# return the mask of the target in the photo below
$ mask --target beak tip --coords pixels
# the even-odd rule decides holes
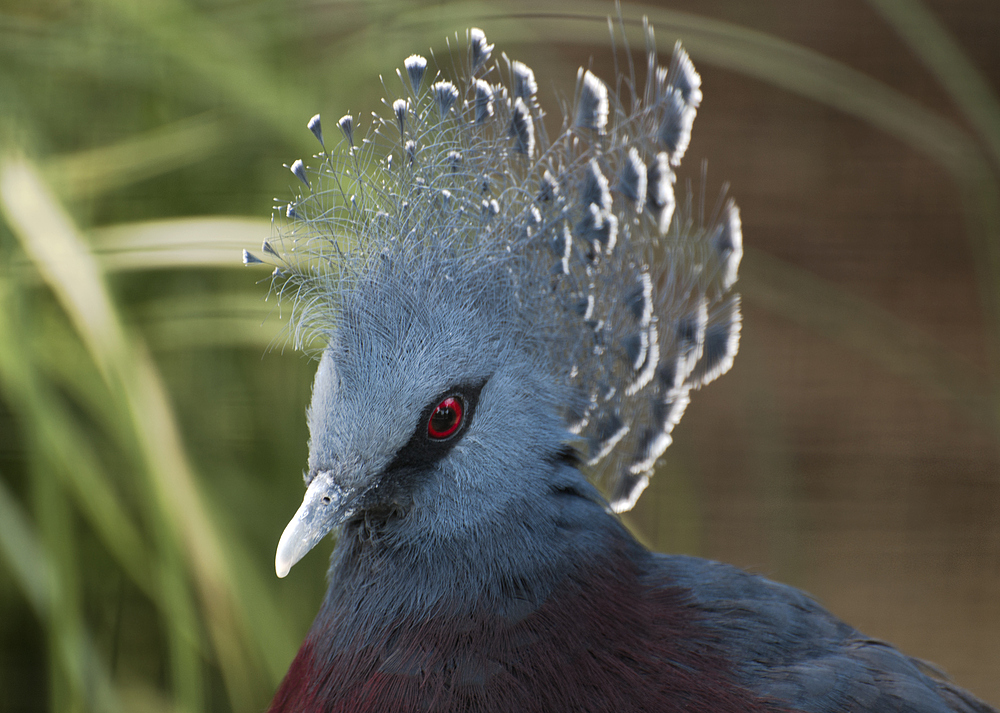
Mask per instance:
[[[275,571],[278,578],[285,578],[292,567],[306,555],[336,524],[338,512],[338,505],[343,499],[343,492],[336,484],[331,473],[322,470],[308,487],[302,503],[280,537],[275,554]]]
[[[298,540],[297,535],[296,520],[293,520],[286,529],[279,541],[275,556],[275,572],[278,578],[285,578],[293,567],[305,553],[301,548],[294,546]]]
[[[286,577],[290,571],[291,568],[288,563],[276,558],[275,565],[275,571],[278,578],[282,579]]]

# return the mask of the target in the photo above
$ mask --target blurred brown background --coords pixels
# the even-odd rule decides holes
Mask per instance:
[[[689,155],[708,158],[710,179],[728,178],[741,209],[748,255],[741,277],[745,299],[742,350],[732,372],[694,398],[660,474],[633,515],[637,528],[660,548],[694,550],[806,588],[836,614],[873,636],[889,640],[911,655],[931,660],[994,705],[1000,703],[1000,456],[996,415],[996,322],[985,305],[996,299],[994,278],[983,278],[983,243],[1000,241],[967,212],[968,192],[924,151],[858,118],[724,68],[699,63],[705,95]],[[858,2],[691,3],[670,5],[766,32],[827,55],[885,84],[975,136],[975,130],[931,72],[872,6]],[[993,2],[934,2],[926,5],[996,91],[1000,84],[1000,5]],[[701,518],[689,521],[669,503],[678,496],[692,499]]]
[[[300,499],[306,440],[303,413],[314,365],[284,345],[283,320],[259,274],[238,265],[240,246],[256,247],[267,234],[272,199],[290,196],[293,178],[282,165],[315,152],[304,122],[319,110],[330,134],[337,116],[380,109],[381,85],[411,52],[445,54],[444,37],[477,25],[506,53],[533,66],[549,113],[558,116],[556,97],[571,97],[578,64],[608,78],[613,71],[605,2],[404,3],[309,0],[7,1],[0,9],[0,114],[4,222],[0,228],[0,526],[0,710],[262,710],[320,604],[327,544],[278,582],[273,575],[273,546]],[[995,0],[717,1],[622,6],[630,28],[648,12],[664,53],[681,37],[702,76],[704,97],[681,175],[700,193],[699,160],[707,160],[709,207],[724,180],[741,207],[746,252],[739,285],[745,301],[742,343],[733,371],[695,395],[655,479],[626,521],[650,547],[724,560],[804,588],[842,619],[946,670],[960,685],[1000,706],[1000,294],[1000,5]],[[106,354],[81,325],[88,307],[59,292],[33,241],[44,242],[61,210],[71,222],[67,235],[96,254],[101,269],[72,277],[107,289],[109,314],[124,326],[124,351]],[[151,423],[140,387],[161,379],[167,420]],[[160,452],[150,434],[177,428],[177,449]],[[94,458],[93,481],[80,481],[83,445]]]

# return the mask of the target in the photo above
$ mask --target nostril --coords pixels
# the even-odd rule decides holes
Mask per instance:
[[[330,504],[331,500],[330,496],[323,496],[322,499],[323,504],[327,505]]]

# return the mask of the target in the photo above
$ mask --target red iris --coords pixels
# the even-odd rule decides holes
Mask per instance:
[[[430,416],[427,428],[428,434],[432,439],[441,440],[448,438],[457,432],[462,423],[463,411],[463,405],[460,399],[452,396],[444,399],[440,402]]]

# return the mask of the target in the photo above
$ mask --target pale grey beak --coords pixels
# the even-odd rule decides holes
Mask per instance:
[[[319,471],[308,487],[302,503],[282,534],[277,547],[275,562],[275,570],[278,577],[283,578],[287,575],[291,568],[350,513],[345,512],[346,491],[334,481],[333,471]]]

